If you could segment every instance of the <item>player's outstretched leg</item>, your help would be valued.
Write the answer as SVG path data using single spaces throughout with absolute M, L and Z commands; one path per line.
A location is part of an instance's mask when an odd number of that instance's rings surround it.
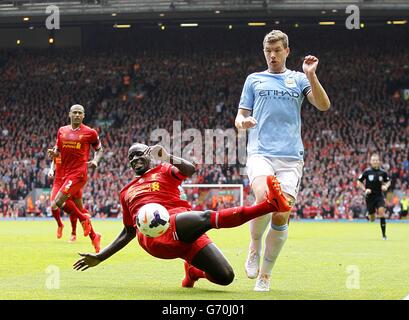
M 233 269 L 220 250 L 216 246 L 214 243 L 210 243 L 200 251 L 196 255 L 192 260 L 192 265 L 185 261 L 185 277 L 182 282 L 182 287 L 190 288 L 193 287 L 195 282 L 201 278 L 205 278 L 214 283 L 225 286 L 230 284 L 234 278 L 234 274 Z
M 273 212 L 287 212 L 291 210 L 291 206 L 289 204 L 287 199 L 283 193 L 282 192 L 281 188 L 280 183 L 274 175 L 269 175 L 271 176 L 267 176 L 266 181 L 267 179 L 268 192 L 266 192 L 266 197 L 268 202 L 274 205 L 275 207 Z
M 188 243 L 193 242 L 203 234 L 213 228 L 231 228 L 239 226 L 253 219 L 272 212 L 286 212 L 290 210 L 290 207 L 286 198 L 282 193 L 280 185 L 274 176 L 267 177 L 267 182 L 269 190 L 266 196 L 268 199 L 256 205 L 250 206 L 236 207 L 227 209 L 223 209 L 217 212 L 209 210 L 201 212 L 187 212 L 178 214 L 176 218 L 176 230 L 180 240 Z
M 258 204 L 248 207 L 239 207 L 220 210 L 222 211 L 211 213 L 211 222 L 212 228 L 230 228 L 239 226 L 253 219 L 267 214 L 271 212 L 288 212 L 291 208 L 286 198 L 283 194 L 279 183 L 275 176 L 268 176 L 267 179 L 268 192 L 266 194 L 266 200 Z

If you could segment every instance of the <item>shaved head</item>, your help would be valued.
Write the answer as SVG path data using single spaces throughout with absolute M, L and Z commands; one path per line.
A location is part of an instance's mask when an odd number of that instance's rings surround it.
M 73 129 L 78 128 L 82 123 L 84 119 L 85 115 L 84 107 L 82 105 L 78 104 L 73 104 L 70 109 L 69 116 L 71 123 L 71 127 L 72 125 Z
M 128 153 L 128 159 L 131 167 L 134 171 L 137 176 L 140 176 L 144 174 L 150 167 L 151 162 L 150 160 L 150 156 L 145 152 L 150 148 L 146 145 L 141 143 L 135 143 L 129 148 Z
M 81 110 L 84 114 L 85 112 L 85 110 L 83 106 L 79 104 L 75 104 L 71 106 L 70 111 L 71 113 L 74 110 L 78 110 L 76 111 Z

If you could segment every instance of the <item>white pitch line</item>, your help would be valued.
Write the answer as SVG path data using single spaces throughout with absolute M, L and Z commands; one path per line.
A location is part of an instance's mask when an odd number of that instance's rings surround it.
M 404 300 L 409 300 L 409 293 L 407 296 L 402 299 Z

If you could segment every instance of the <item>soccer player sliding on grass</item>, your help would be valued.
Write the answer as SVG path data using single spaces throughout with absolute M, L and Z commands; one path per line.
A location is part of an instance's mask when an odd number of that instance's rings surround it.
M 221 285 L 228 285 L 233 281 L 234 277 L 233 269 L 222 253 L 205 233 L 210 229 L 229 228 L 237 227 L 255 218 L 270 212 L 287 212 L 290 207 L 285 197 L 281 191 L 280 185 L 274 176 L 267 176 L 268 190 L 265 201 L 253 206 L 246 206 L 223 209 L 219 211 L 191 211 L 191 206 L 186 200 L 181 200 L 179 187 L 184 180 L 194 174 L 195 166 L 188 161 L 169 154 L 162 146 L 156 145 L 152 147 L 143 144 L 137 143 L 132 145 L 128 151 L 128 157 L 130 164 L 136 175 L 135 179 L 123 188 L 120 193 L 120 199 L 123 210 L 123 217 L 124 229 L 112 243 L 97 254 L 79 254 L 83 257 L 74 264 L 74 269 L 83 271 L 98 264 L 107 259 L 127 245 L 137 235 L 140 246 L 154 257 L 165 259 L 182 258 L 185 262 L 185 277 L 182 283 L 182 287 L 193 287 L 195 282 L 201 278 L 205 278 L 214 283 Z M 162 205 L 169 211 L 170 219 L 170 225 L 166 232 L 159 237 L 151 238 L 145 236 L 136 228 L 135 221 L 139 208 L 148 203 L 157 203 Z M 162 161 L 155 168 L 151 164 L 151 158 Z

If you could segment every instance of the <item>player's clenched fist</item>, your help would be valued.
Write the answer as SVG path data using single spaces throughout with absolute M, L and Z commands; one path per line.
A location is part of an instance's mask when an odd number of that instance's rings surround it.
M 48 176 L 50 179 L 54 177 L 54 170 L 50 169 L 48 172 Z
M 170 154 L 169 156 L 169 154 L 163 146 L 157 145 L 155 145 L 148 148 L 148 153 L 153 159 L 163 161 L 169 161 Z
M 50 149 L 48 149 L 47 152 L 48 156 L 53 159 L 54 158 L 58 157 L 59 156 L 59 152 L 54 148 Z
M 98 166 L 98 162 L 94 160 L 90 161 L 89 162 L 88 160 L 87 165 L 93 168 L 97 168 Z
M 257 121 L 254 117 L 250 116 L 245 118 L 241 121 L 241 125 L 242 129 L 247 129 L 255 127 L 257 125 Z
M 317 68 L 318 64 L 319 61 L 317 57 L 311 55 L 307 55 L 304 59 L 302 68 L 305 74 L 311 73 L 315 73 Z

